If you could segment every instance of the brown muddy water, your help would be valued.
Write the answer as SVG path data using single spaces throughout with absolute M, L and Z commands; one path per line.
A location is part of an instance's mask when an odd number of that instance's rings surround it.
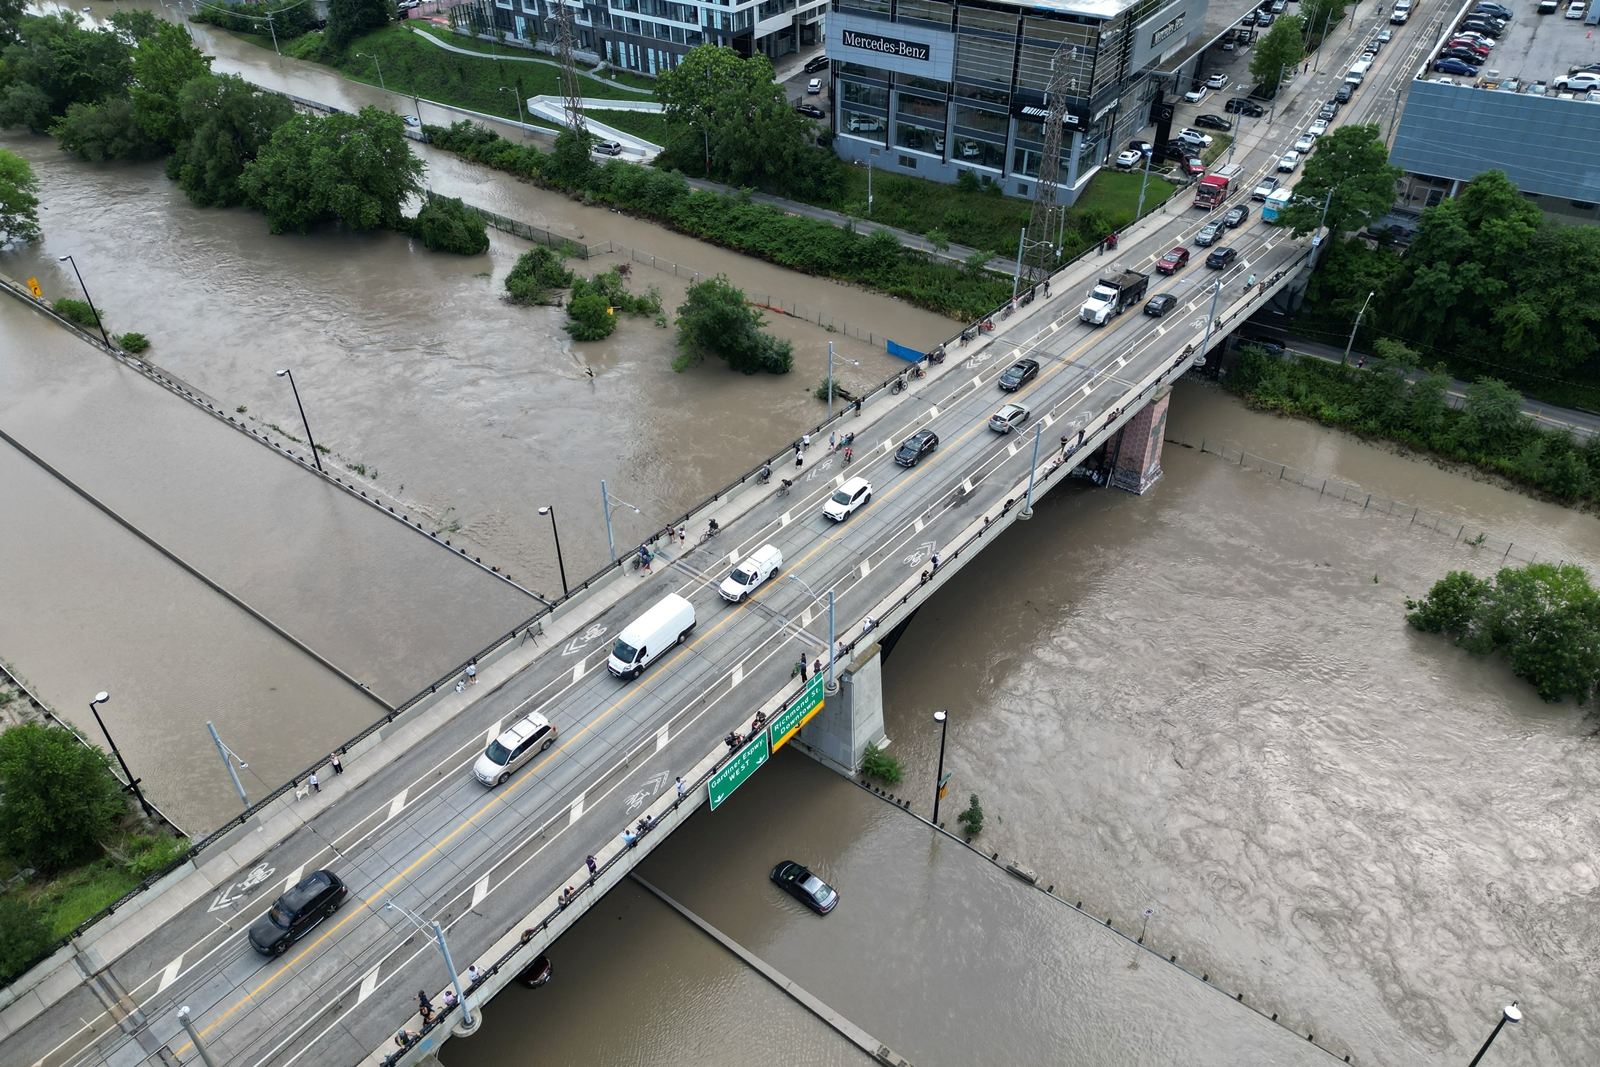
M 915 811 L 929 816 L 939 738 L 932 711 L 950 709 L 946 825 L 976 792 L 988 816 L 979 847 L 1022 862 L 1096 918 L 1135 932 L 1151 908 L 1147 942 L 1288 1027 L 1259 1033 L 1238 1007 L 1200 996 L 1095 948 L 1106 931 L 1016 891 L 1014 881 L 820 769 L 786 767 L 724 812 L 704 813 L 647 863 L 644 874 L 917 1064 L 1300 1062 L 1273 1034 L 1315 1035 L 1323 1063 L 1464 1065 L 1508 1002 L 1520 1000 L 1526 1021 L 1501 1035 L 1490 1056 L 1494 1065 L 1585 1065 L 1600 1062 L 1596 832 L 1589 810 L 1600 781 L 1594 721 L 1586 708 L 1544 704 L 1500 662 L 1481 662 L 1404 626 L 1402 605 L 1450 567 L 1491 571 L 1498 561 L 1399 520 L 1371 516 L 1204 453 L 1168 445 L 1165 477 L 1144 497 L 1078 486 L 1055 492 L 921 611 L 885 666 L 886 725 Z M 738 1024 L 752 1001 L 795 1028 L 802 1011 L 650 898 L 631 889 L 598 909 L 555 947 L 556 983 L 489 1008 L 484 1035 L 445 1046 L 448 1067 L 505 1067 L 526 1061 L 535 1040 L 541 1062 L 742 1063 L 785 1057 L 789 1038 Z M 1218 391 L 1184 382 L 1175 391 L 1170 434 L 1241 447 L 1442 511 L 1575 560 L 1600 558 L 1596 520 L 1467 479 L 1305 422 L 1254 414 Z M 811 864 L 841 889 L 841 907 L 821 923 L 770 891 L 765 872 L 785 856 Z M 828 1062 L 850 1048 L 824 1031 L 794 1048 L 794 1062 Z M 1142 1005 L 1133 1023 L 1106 1002 Z

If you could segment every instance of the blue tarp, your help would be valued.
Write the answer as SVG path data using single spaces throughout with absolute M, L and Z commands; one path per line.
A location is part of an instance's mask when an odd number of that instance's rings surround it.
M 888 353 L 908 361 L 915 362 L 924 358 L 924 352 L 900 345 L 893 341 L 886 339 L 886 345 Z

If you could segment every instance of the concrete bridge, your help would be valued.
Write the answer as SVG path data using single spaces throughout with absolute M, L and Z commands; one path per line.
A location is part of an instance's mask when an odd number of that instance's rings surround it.
M 1137 493 L 1158 481 L 1169 384 L 1218 347 L 1237 322 L 1300 281 L 1310 244 L 1258 223 L 1228 234 L 1239 258 L 1223 272 L 1194 264 L 1171 279 L 1152 273 L 1153 261 L 1208 220 L 1179 203 L 1125 233 L 1118 254 L 1086 257 L 1052 278 L 1052 297 L 1034 300 L 968 346 L 951 343 L 945 363 L 898 394 L 875 392 L 859 417 L 847 412 L 821 431 L 796 472 L 792 453 L 779 462 L 769 486 L 750 479 L 697 510 L 689 547 L 667 549 L 647 576 L 623 568 L 481 669 L 479 684 L 371 736 L 318 798 L 284 799 L 181 879 L 192 891 L 154 900 L 107 935 L 69 947 L 49 981 L 26 985 L 1 1012 L 6 1063 L 113 1065 L 190 1062 L 198 1052 L 177 1014 L 183 1005 L 212 1063 L 246 1067 L 419 1061 L 465 1025 L 458 1007 L 423 1025 L 412 999 L 424 987 L 438 1006 L 447 980 L 439 952 L 392 904 L 442 925 L 457 967 L 482 973 L 468 998 L 477 1019 L 504 986 L 699 806 L 756 772 L 773 744 L 794 744 L 844 773 L 855 773 L 868 743 L 883 743 L 880 664 L 887 648 L 921 604 L 1013 523 L 1030 517 L 1029 503 L 1077 472 Z M 266 960 L 251 951 L 242 931 L 286 885 L 323 866 L 337 871 L 352 889 L 346 904 L 282 956 Z M 669 591 L 695 603 L 698 628 L 636 681 L 618 681 L 603 668 L 612 640 L 628 622 Z M 542 711 L 560 730 L 557 744 L 498 789 L 485 789 L 469 772 L 488 739 L 528 710 Z M 1158 319 L 1133 308 L 1103 328 L 1080 324 L 1076 311 L 1093 280 L 1112 267 L 1152 272 L 1151 291 L 1176 294 L 1178 304 Z M 783 574 L 735 606 L 715 591 L 733 564 L 769 542 L 784 552 Z M 840 524 L 822 517 L 821 504 L 848 476 L 872 481 L 872 502 Z M 933 429 L 941 445 L 913 469 L 897 467 L 891 453 L 909 434 Z M 1022 356 L 1039 361 L 1039 377 L 1013 395 L 997 389 L 998 375 Z M 1011 399 L 1030 407 L 1030 422 L 1009 436 L 988 429 L 989 416 Z M 827 690 L 792 675 L 800 657 L 830 665 L 836 685 Z M 828 432 L 856 433 L 852 465 L 827 450 Z M 1275 139 L 1258 138 L 1263 171 L 1280 151 Z M 730 730 L 757 737 L 734 754 L 722 742 Z M 712 516 L 724 531 L 703 545 L 693 544 Z M 650 827 L 635 844 L 620 835 L 643 818 Z M 402 1050 L 393 1039 L 402 1028 L 421 1035 Z M 782 474 L 798 478 L 791 494 L 776 493 Z M 836 636 L 830 644 L 828 593 L 833 593 Z M 757 713 L 783 730 L 751 729 Z

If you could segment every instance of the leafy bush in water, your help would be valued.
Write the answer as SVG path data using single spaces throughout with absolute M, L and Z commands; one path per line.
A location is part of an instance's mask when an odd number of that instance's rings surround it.
M 57 313 L 82 326 L 91 328 L 97 327 L 100 323 L 94 310 L 87 302 L 64 297 L 54 302 L 52 307 Z
M 957 820 L 964 828 L 969 837 L 974 837 L 981 833 L 984 823 L 984 814 L 976 794 L 971 794 L 969 800 L 969 807 L 957 815 Z
M 461 255 L 477 255 L 487 251 L 491 245 L 487 236 L 487 223 L 479 212 L 465 205 L 459 198 L 430 196 L 408 226 L 410 232 L 421 238 L 428 250 L 452 252 Z
M 708 354 L 724 359 L 732 369 L 750 375 L 762 371 L 775 374 L 787 373 L 793 366 L 792 344 L 761 331 L 765 321 L 762 315 L 746 303 L 743 291 L 732 285 L 723 274 L 714 278 L 691 284 L 686 291 L 686 299 L 677 311 L 678 342 L 681 352 L 672 365 L 676 371 L 682 371 Z
M 147 350 L 151 343 L 146 336 L 138 332 L 130 332 L 116 336 L 115 340 L 128 353 L 136 354 Z
M 564 266 L 561 255 L 547 247 L 539 246 L 523 254 L 506 278 L 504 284 L 512 304 L 551 304 L 554 290 L 567 288 L 573 284 L 574 274 Z
M 659 293 L 652 285 L 642 297 L 628 293 L 625 288 L 623 268 L 615 268 L 589 279 L 579 278 L 573 282 L 570 302 L 567 309 L 570 320 L 564 327 L 577 341 L 602 340 L 615 330 L 617 312 L 639 315 L 654 315 L 661 311 Z
M 898 759 L 886 753 L 875 745 L 869 744 L 864 752 L 862 764 L 862 771 L 889 784 L 900 784 L 903 779 L 903 769 Z

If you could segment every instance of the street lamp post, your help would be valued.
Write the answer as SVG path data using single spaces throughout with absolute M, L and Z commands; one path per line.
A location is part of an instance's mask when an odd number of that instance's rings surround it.
M 1495 1027 L 1468 1067 L 1478 1067 L 1479 1063 L 1507 1022 L 1515 1024 L 1521 1021 L 1521 1013 L 1518 1007 L 1518 1002 L 1514 1001 L 1509 1005 L 1503 1008 L 1502 1015 Z
M 834 377 L 833 368 L 835 359 L 834 344 L 830 340 L 829 345 L 828 396 L 828 417 L 831 421 L 833 413 L 834 385 Z M 843 357 L 837 358 L 854 366 L 859 366 L 859 361 Z
M 280 377 L 287 376 L 300 413 L 315 464 L 320 473 L 324 471 L 318 453 L 298 391 L 290 369 L 286 368 L 276 371 L 276 375 Z
M 601 485 L 610 557 L 613 564 L 617 562 L 612 531 L 611 514 L 610 507 L 613 499 L 608 493 L 605 480 L 601 479 Z M 633 510 L 635 514 L 642 514 L 639 508 L 619 498 L 614 501 Z
M 386 86 L 381 71 L 381 65 L 377 56 L 373 54 L 357 52 L 355 56 L 359 57 L 372 58 L 380 81 L 380 90 L 386 94 Z
M 1145 198 L 1149 175 L 1150 166 L 1154 152 L 1153 147 L 1141 150 L 1144 157 L 1144 173 L 1136 212 L 1135 221 L 1142 218 L 1142 211 Z
M 1355 321 L 1340 365 L 1347 365 L 1355 337 L 1367 307 L 1376 292 L 1369 291 L 1369 295 L 1363 305 Z
M 177 1014 L 180 1022 L 184 1029 L 188 1034 L 205 1067 L 218 1067 L 210 1056 L 190 1018 L 190 1008 L 186 1005 L 180 1008 Z
M 1043 421 L 1036 423 L 1035 438 L 1030 469 L 1029 483 L 1024 506 L 1019 515 L 1019 519 L 1030 519 L 1033 514 L 1031 504 L 1038 461 L 1039 448 L 1043 425 Z
M 508 87 L 500 87 L 499 92 L 513 91 L 516 99 L 519 119 L 519 125 L 523 130 L 524 136 L 526 133 L 526 127 L 523 118 L 522 103 L 520 93 Z
M 432 934 L 443 957 L 453 986 L 462 1010 L 462 1019 L 463 1031 L 474 1029 L 476 1025 L 466 993 L 463 989 L 441 927 L 437 920 L 426 922 L 407 909 L 388 901 L 385 905 L 385 910 L 398 912 L 410 921 L 420 932 Z
M 208 720 L 205 724 L 222 758 L 244 806 L 248 809 L 250 803 L 233 764 L 233 760 L 237 760 L 241 769 L 248 769 L 248 764 L 222 742 L 212 722 Z
M 1017 297 L 1020 275 L 1021 264 L 1026 240 L 1026 227 L 1023 227 L 1019 236 L 1019 242 L 1014 275 L 1012 295 L 1012 304 L 1014 305 Z
M 835 625 L 835 591 L 831 588 L 827 592 L 828 602 L 829 648 L 828 663 L 828 678 L 825 684 L 825 691 L 831 694 L 838 692 L 838 684 L 836 680 L 834 662 L 836 657 L 837 643 Z M 790 574 L 787 578 L 800 584 L 816 603 L 822 599 L 813 592 L 807 583 L 796 575 Z
M 135 778 L 101 718 L 96 707 L 109 700 L 109 693 L 102 691 L 88 704 L 91 711 L 107 740 L 113 754 L 117 759 L 128 781 L 127 789 L 133 793 L 147 817 L 155 818 L 155 812 L 139 788 L 139 779 Z
M 1216 311 L 1222 280 L 1220 275 L 1214 287 L 1213 299 L 1207 322 L 1205 334 L 1199 350 L 1199 356 L 1198 365 L 1203 365 L 1205 360 L 1210 337 L 1216 318 Z
M 935 826 L 939 826 L 939 806 L 944 786 L 944 777 L 943 766 L 944 762 L 948 715 L 946 710 L 940 710 L 933 715 L 941 730 L 941 738 L 933 810 L 933 822 Z
M 1280 72 L 1278 80 L 1274 88 L 1271 110 L 1269 114 L 1268 121 L 1269 127 L 1275 117 L 1276 101 L 1277 96 L 1281 90 L 1283 81 L 1283 75 L 1288 64 L 1284 63 L 1280 65 Z
M 105 330 L 100 316 L 84 283 L 80 272 L 72 255 L 60 256 L 58 261 L 66 261 L 71 262 L 75 274 L 84 293 L 97 327 L 101 332 L 103 340 L 108 349 L 113 347 Z
M 569 593 L 559 541 L 559 535 L 556 523 L 555 512 L 553 506 L 543 506 L 538 509 L 540 515 L 549 514 L 552 525 L 553 535 L 558 558 L 558 566 L 561 578 L 564 596 Z

